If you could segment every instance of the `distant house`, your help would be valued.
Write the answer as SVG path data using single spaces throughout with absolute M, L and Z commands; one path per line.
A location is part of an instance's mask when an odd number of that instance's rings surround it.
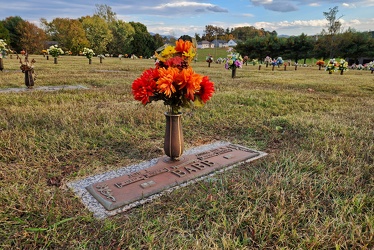
M 232 39 L 228 41 L 228 46 L 230 47 L 234 47 L 238 44 L 233 40 Z
M 45 45 L 46 48 L 48 48 L 53 45 L 54 46 L 58 45 L 58 42 L 56 41 L 45 41 L 44 45 Z
M 212 41 L 212 42 L 216 48 L 222 48 L 227 47 L 229 46 L 227 42 L 223 40 L 218 40 L 216 39 Z
M 355 64 L 359 64 L 363 65 L 372 61 L 374 61 L 374 58 L 365 57 L 361 57 L 356 60 L 351 58 L 346 58 L 346 62 L 347 60 L 349 65 Z
M 197 44 L 197 48 L 200 49 L 210 48 L 214 48 L 214 44 L 209 42 L 210 41 L 203 40 L 205 41 L 198 42 Z

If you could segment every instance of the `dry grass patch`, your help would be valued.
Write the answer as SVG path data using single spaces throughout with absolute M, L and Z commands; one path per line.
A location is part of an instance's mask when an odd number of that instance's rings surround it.
M 134 101 L 131 92 L 131 83 L 145 69 L 153 66 L 154 60 L 139 60 L 106 58 L 101 65 L 96 57 L 91 66 L 85 57 L 62 56 L 57 65 L 41 56 L 30 56 L 36 59 L 37 86 L 66 85 L 83 85 L 90 88 L 85 90 L 64 90 L 52 92 L 31 91 L 24 93 L 0 93 L 0 248 L 5 249 L 370 249 L 374 248 L 374 158 L 373 154 L 374 94 L 374 76 L 367 71 L 348 71 L 342 76 L 337 73 L 331 75 L 314 67 L 282 70 L 248 65 L 237 71 L 237 79 L 231 79 L 231 72 L 224 70 L 224 64 L 212 64 L 209 69 L 205 62 L 197 62 L 193 66 L 198 73 L 209 75 L 216 84 L 216 94 L 203 109 L 186 110 L 183 120 L 185 142 L 187 148 L 223 140 L 268 152 L 267 157 L 174 192 L 151 203 L 98 222 L 66 186 L 67 182 L 161 156 L 164 130 L 163 103 L 154 103 L 145 107 Z M 0 88 L 25 87 L 17 59 L 4 59 L 5 72 L 0 72 Z

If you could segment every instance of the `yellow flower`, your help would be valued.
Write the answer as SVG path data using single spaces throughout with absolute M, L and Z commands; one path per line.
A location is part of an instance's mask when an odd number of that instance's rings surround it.
M 165 62 L 166 60 L 167 59 L 161 56 L 161 55 L 156 52 L 155 51 L 155 55 L 158 60 L 162 62 Z
M 188 58 L 190 59 L 188 60 L 190 60 L 195 57 L 196 54 L 194 50 L 193 49 L 192 47 L 188 52 L 183 52 L 183 54 L 182 55 Z
M 162 51 L 161 56 L 166 57 L 166 58 L 172 56 L 176 53 L 175 47 L 170 45 L 169 45 Z

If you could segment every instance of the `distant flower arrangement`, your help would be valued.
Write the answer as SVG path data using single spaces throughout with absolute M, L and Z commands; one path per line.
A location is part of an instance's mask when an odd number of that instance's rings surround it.
M 371 71 L 372 71 L 373 74 L 374 68 L 374 61 L 372 61 L 367 64 L 367 68 Z
M 318 60 L 316 63 L 316 65 L 321 66 L 323 67 L 325 64 L 324 60 Z
M 341 71 L 346 71 L 348 67 L 348 63 L 343 59 L 342 58 L 338 66 L 338 70 Z
M 169 106 L 169 114 L 179 114 L 181 107 L 201 106 L 205 104 L 212 96 L 214 92 L 214 83 L 210 81 L 208 76 L 204 76 L 194 72 L 190 64 L 196 54 L 196 50 L 191 42 L 179 39 L 174 46 L 168 45 L 159 55 L 156 51 L 155 55 L 157 59 L 155 68 L 151 68 L 144 71 L 141 76 L 132 82 L 132 92 L 135 100 L 141 101 L 144 106 L 153 101 L 162 100 L 165 105 Z
M 277 65 L 282 65 L 284 62 L 282 58 L 283 57 L 278 57 L 276 60 Z
M 333 59 L 330 59 L 325 69 L 325 70 L 329 72 L 329 74 L 332 74 L 332 72 L 336 71 L 338 65 L 336 61 L 335 62 L 335 58 L 331 58 Z
M 228 55 L 227 56 L 225 66 L 226 69 L 230 69 L 232 70 L 237 68 L 241 68 L 243 64 L 243 60 L 242 56 L 238 53 L 237 53 L 234 52 Z
M 53 57 L 57 58 L 60 55 L 64 54 L 64 52 L 60 47 L 59 49 L 58 45 L 53 45 L 48 49 L 47 50 L 48 54 L 52 56 Z
M 6 53 L 8 50 L 6 47 L 7 45 L 3 39 L 0 39 L 0 56 L 5 57 Z
M 271 64 L 273 61 L 271 57 L 267 56 L 266 57 L 264 60 L 265 64 Z
M 84 55 L 89 59 L 91 59 L 95 54 L 93 50 L 89 48 L 87 48 L 85 47 L 83 51 L 83 55 Z

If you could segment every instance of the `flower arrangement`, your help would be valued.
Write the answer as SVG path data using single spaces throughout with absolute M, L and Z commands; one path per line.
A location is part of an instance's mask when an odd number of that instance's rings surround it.
M 7 45 L 3 39 L 0 39 L 0 55 L 1 57 L 5 57 L 6 56 L 6 52 L 9 50 L 6 48 Z
M 282 58 L 283 57 L 278 57 L 276 60 L 277 65 L 282 65 L 284 62 Z
M 356 67 L 357 70 L 363 70 L 364 68 L 362 64 L 358 64 Z
M 338 70 L 341 71 L 346 71 L 348 67 L 348 63 L 343 59 L 342 58 L 338 66 Z
M 101 54 L 97 56 L 99 58 L 100 62 L 101 64 L 102 62 L 102 60 L 105 59 L 105 55 Z
M 47 48 L 48 55 L 49 53 L 52 57 L 56 58 L 60 55 L 64 54 L 64 52 L 60 47 L 59 49 L 58 45 L 52 45 L 48 50 Z
M 318 65 L 320 71 L 323 66 L 324 68 L 325 63 L 324 60 L 321 59 L 317 61 L 316 64 L 317 65 Z
M 273 62 L 271 61 L 273 61 L 271 57 L 267 56 L 266 57 L 264 60 L 264 61 L 266 65 L 267 67 L 268 65 L 269 64 Z
M 317 61 L 316 64 L 316 65 L 321 66 L 323 67 L 325 64 L 325 62 L 321 59 Z
M 196 50 L 191 42 L 179 39 L 174 46 L 169 45 L 159 54 L 155 53 L 157 60 L 155 64 L 155 68 L 150 68 L 144 71 L 140 77 L 133 81 L 132 86 L 132 92 L 135 100 L 141 101 L 143 105 L 156 101 L 162 100 L 169 108 L 168 112 L 171 114 L 179 114 L 182 107 L 203 106 L 212 96 L 214 92 L 214 83 L 210 81 L 208 76 L 205 76 L 195 73 L 190 64 L 196 54 Z
M 255 66 L 258 62 L 258 60 L 256 59 L 252 59 L 252 65 Z
M 330 75 L 331 73 L 332 75 L 332 72 L 336 71 L 337 64 L 334 58 L 330 59 L 328 64 L 327 65 L 325 69 L 325 71 L 328 71 Z
M 373 74 L 374 68 L 374 61 L 370 61 L 372 62 L 367 63 L 366 68 L 367 66 L 367 70 L 368 68 Z
M 89 59 L 91 59 L 95 54 L 93 50 L 85 47 L 83 51 L 83 55 L 84 55 Z
M 234 53 L 232 53 L 228 55 L 226 60 L 225 67 L 226 69 L 230 69 L 232 70 L 237 68 L 241 68 L 243 64 L 243 60 L 242 56 L 238 53 L 232 52 Z
M 249 59 L 249 57 L 248 56 L 244 56 L 243 59 L 243 64 L 244 62 L 247 66 Z
M 213 57 L 211 55 L 207 55 L 209 56 L 206 56 L 206 62 L 211 63 L 213 62 Z
M 33 75 L 35 73 L 34 70 L 34 63 L 36 62 L 33 58 L 30 63 L 28 59 L 26 56 L 23 63 L 21 57 L 19 60 L 21 65 L 20 66 L 21 71 L 25 74 L 25 86 L 26 84 L 27 88 L 31 88 L 33 87 L 36 80 L 36 75 L 37 74 Z

